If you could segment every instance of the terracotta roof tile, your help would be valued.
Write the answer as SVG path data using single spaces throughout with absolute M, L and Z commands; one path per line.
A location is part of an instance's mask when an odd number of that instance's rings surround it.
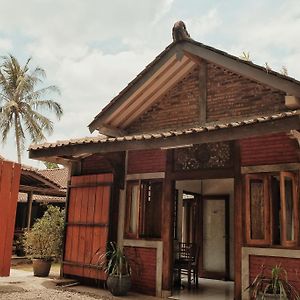
M 34 150 L 51 148 L 64 146 L 67 145 L 90 144 L 93 143 L 110 143 L 126 141 L 143 140 L 166 138 L 173 136 L 187 135 L 192 133 L 206 131 L 212 131 L 232 127 L 241 127 L 249 124 L 260 123 L 277 119 L 281 119 L 290 117 L 300 115 L 300 110 L 294 110 L 271 115 L 267 116 L 261 116 L 238 121 L 216 124 L 207 124 L 203 126 L 196 127 L 183 130 L 150 133 L 137 135 L 120 137 L 114 138 L 110 137 L 110 138 L 101 136 L 101 138 L 97 137 L 91 137 L 62 141 L 54 143 L 34 144 L 30 146 L 30 150 Z
M 65 202 L 65 197 L 52 196 L 42 195 L 38 195 L 34 194 L 33 196 L 33 200 L 37 202 L 47 203 L 54 202 L 61 202 L 59 203 Z M 18 202 L 27 202 L 27 193 L 22 193 L 21 191 L 18 196 Z
M 40 170 L 38 172 L 45 177 L 59 185 L 62 189 L 66 189 L 67 188 L 68 174 L 68 169 L 66 168 L 58 168 L 54 169 L 50 169 Z

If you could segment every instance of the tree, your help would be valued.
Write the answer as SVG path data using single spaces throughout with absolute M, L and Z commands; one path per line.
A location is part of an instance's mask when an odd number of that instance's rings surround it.
M 61 105 L 53 100 L 43 98 L 52 93 L 59 93 L 59 89 L 55 85 L 39 88 L 46 76 L 45 71 L 41 68 L 37 67 L 32 70 L 29 69 L 31 58 L 28 59 L 24 66 L 21 66 L 16 58 L 12 54 L 2 57 L 2 63 L 0 66 L 0 132 L 2 135 L 2 141 L 6 142 L 9 132 L 13 131 L 15 138 L 18 161 L 21 164 L 21 155 L 24 150 L 26 137 L 28 135 L 31 141 L 35 143 L 46 139 L 44 135 L 53 133 L 53 122 L 42 113 L 46 111 L 53 112 L 59 120 L 63 113 Z

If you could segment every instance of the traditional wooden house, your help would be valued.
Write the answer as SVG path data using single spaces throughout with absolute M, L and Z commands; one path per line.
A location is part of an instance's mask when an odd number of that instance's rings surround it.
M 133 287 L 136 291 L 165 297 L 172 293 L 176 242 L 195 243 L 199 249 L 199 265 L 197 272 L 199 277 L 234 280 L 234 299 L 248 298 L 244 290 L 263 264 L 268 267 L 279 263 L 287 269 L 291 281 L 300 289 L 300 281 L 297 276 L 300 271 L 299 200 L 300 82 L 294 79 L 197 42 L 190 38 L 183 25 L 180 21 L 173 28 L 173 42 L 98 114 L 89 126 L 91 132 L 97 130 L 102 136 L 85 138 L 31 146 L 29 154 L 31 158 L 51 161 L 69 165 L 71 174 L 68 190 L 66 232 L 63 267 L 64 276 L 105 279 L 105 275 L 97 270 L 93 257 L 99 247 L 104 249 L 108 240 L 113 240 L 124 246 L 128 255 L 134 257 L 138 271 L 133 273 Z

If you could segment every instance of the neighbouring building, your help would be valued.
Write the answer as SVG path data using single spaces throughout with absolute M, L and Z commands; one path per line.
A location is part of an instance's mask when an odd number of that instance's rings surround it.
M 48 205 L 53 205 L 61 208 L 65 207 L 68 173 L 68 169 L 66 168 L 45 169 L 45 170 L 33 168 L 33 167 L 22 165 L 21 169 L 20 188 L 18 198 L 16 217 L 15 232 L 16 236 L 22 234 L 25 229 L 29 229 L 34 223 L 35 219 L 42 217 Z
M 36 219 L 42 217 L 46 209 L 46 206 L 49 204 L 63 208 L 65 205 L 67 185 L 68 175 L 68 169 L 66 168 L 47 169 L 43 170 L 27 166 L 23 164 L 21 168 L 19 187 L 18 199 L 16 211 L 15 226 L 15 235 L 14 240 L 16 241 L 20 235 L 22 235 L 24 231 L 30 228 L 34 223 Z M 7 161 L 4 157 L 0 156 L 0 161 Z
M 93 257 L 98 248 L 105 249 L 107 241 L 115 241 L 124 246 L 127 254 L 135 259 L 139 272 L 133 274 L 133 289 L 140 292 L 160 296 L 167 296 L 172 293 L 173 283 L 174 246 L 177 241 L 192 242 L 199 246 L 199 277 L 233 280 L 235 285 L 235 299 L 248 298 L 245 288 L 256 275 L 263 263 L 267 268 L 279 263 L 287 269 L 291 280 L 300 291 L 300 281 L 297 276 L 300 271 L 299 202 L 300 82 L 296 80 L 200 43 L 190 38 L 181 22 L 174 26 L 172 43 L 164 50 L 97 115 L 89 126 L 91 132 L 98 130 L 101 136 L 62 141 L 31 146 L 29 154 L 31 158 L 58 162 L 69 166 L 71 175 L 67 203 L 66 237 L 62 269 L 64 276 L 105 279 L 105 274 L 98 270 Z

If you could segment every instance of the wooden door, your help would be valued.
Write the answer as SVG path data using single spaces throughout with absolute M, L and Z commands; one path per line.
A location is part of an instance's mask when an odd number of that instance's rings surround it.
M 229 195 L 214 195 L 212 196 L 203 196 L 201 209 L 202 211 L 201 217 L 202 233 L 202 237 L 200 253 L 201 254 L 200 263 L 200 276 L 206 278 L 227 280 L 229 277 Z
M 75 275 L 80 277 L 106 280 L 106 274 L 98 269 L 97 262 L 98 257 L 96 253 L 99 249 L 102 254 L 106 251 L 106 247 L 109 236 L 109 228 L 111 200 L 111 189 L 113 181 L 113 174 L 107 174 L 78 176 L 72 176 L 69 191 L 69 196 L 67 212 L 66 232 L 63 268 L 63 275 Z

